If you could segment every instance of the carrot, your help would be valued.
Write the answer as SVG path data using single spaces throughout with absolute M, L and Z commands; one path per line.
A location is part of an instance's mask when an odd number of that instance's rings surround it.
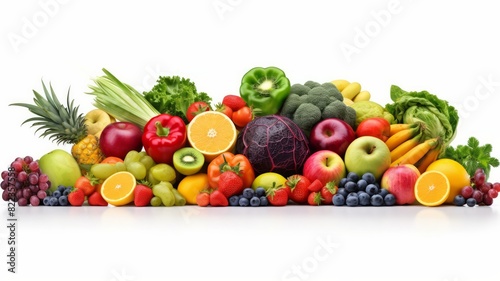
M 390 151 L 394 150 L 399 145 L 413 137 L 419 132 L 418 127 L 413 127 L 411 128 L 402 130 L 397 133 L 396 133 L 390 137 L 385 142 Z
M 438 141 L 437 138 L 432 138 L 434 139 L 429 139 L 421 143 L 413 148 L 405 154 L 396 160 L 391 163 L 391 166 L 394 166 L 406 164 L 415 164 L 429 151 L 435 147 L 436 147 Z
M 409 129 L 416 126 L 415 124 L 410 124 L 400 123 L 398 124 L 391 124 L 390 127 L 390 136 L 391 136 L 403 130 L 408 129 Z
M 421 173 L 425 172 L 427 168 L 432 162 L 436 161 L 439 155 L 440 151 L 441 150 L 437 147 L 436 147 L 432 149 L 425 154 L 416 165 L 416 166 Z
M 396 160 L 405 154 L 420 143 L 420 140 L 422 136 L 422 134 L 418 134 L 418 135 L 404 142 L 395 148 L 390 152 L 391 154 L 391 161 L 395 161 Z

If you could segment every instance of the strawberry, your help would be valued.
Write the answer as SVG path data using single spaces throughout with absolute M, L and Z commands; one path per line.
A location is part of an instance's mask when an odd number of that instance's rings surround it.
M 78 188 L 73 188 L 73 190 L 69 193 L 68 198 L 68 202 L 73 206 L 82 206 L 85 200 L 85 195 L 83 190 Z
M 221 191 L 217 190 L 214 190 L 210 195 L 210 205 L 215 207 L 216 206 L 228 206 L 229 203 L 227 198 Z
M 315 179 L 308 187 L 308 190 L 311 192 L 319 192 L 324 185 L 322 183 L 319 179 Z
M 100 192 L 94 191 L 88 198 L 88 204 L 91 206 L 108 206 L 108 202 L 105 201 L 102 196 Z
M 241 96 L 235 95 L 227 95 L 223 97 L 222 104 L 223 104 L 229 107 L 234 111 L 236 111 L 240 109 L 245 106 L 246 106 L 246 103 Z
M 308 196 L 310 192 L 307 187 L 312 183 L 305 176 L 297 174 L 290 176 L 286 180 L 285 185 L 290 192 L 289 191 L 289 196 L 291 200 L 298 204 L 303 204 L 307 202 Z
M 289 197 L 288 194 L 287 188 L 282 187 L 278 187 L 276 188 L 272 188 L 267 191 L 267 198 L 269 203 L 274 206 L 283 206 L 287 205 Z
M 338 187 L 336 186 L 334 181 L 330 181 L 332 182 L 329 182 L 320 190 L 321 196 L 323 199 L 322 203 L 325 204 L 332 204 L 333 198 L 333 196 L 337 193 Z
M 319 206 L 322 202 L 323 199 L 320 192 L 311 192 L 308 197 L 308 199 L 307 201 L 309 205 L 314 206 Z
M 196 201 L 198 206 L 205 207 L 209 205 L 210 201 L 210 194 L 206 192 L 200 192 L 196 197 Z
M 233 171 L 229 170 L 222 173 L 219 178 L 218 185 L 218 190 L 223 193 L 226 198 L 228 198 L 234 195 L 242 193 L 243 189 L 243 179 L 236 173 Z
M 150 202 L 154 195 L 152 190 L 149 186 L 142 184 L 137 184 L 134 190 L 134 205 L 138 207 L 151 205 L 150 204 Z

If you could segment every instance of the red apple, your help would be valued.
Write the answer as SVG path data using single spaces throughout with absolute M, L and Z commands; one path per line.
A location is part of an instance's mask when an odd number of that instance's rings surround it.
M 136 125 L 132 123 L 128 122 L 116 122 L 108 125 L 104 128 L 101 134 L 99 142 L 101 150 L 106 157 L 114 156 L 119 158 L 124 159 L 127 153 L 132 150 L 141 151 L 143 146 L 142 141 L 142 130 Z
M 344 163 L 341 157 L 336 153 L 332 151 L 328 150 L 320 150 L 315 152 L 307 158 L 304 164 L 303 169 L 303 175 L 307 178 L 312 182 L 318 178 L 324 185 L 331 181 L 335 181 L 337 184 L 346 175 L 346 171 Z
M 383 175 L 381 181 L 381 187 L 386 189 L 395 196 L 397 205 L 412 204 L 416 201 L 414 188 L 416 182 L 420 174 L 419 170 L 413 165 L 409 164 L 404 164 L 388 168 Z
M 351 126 L 343 120 L 335 118 L 329 118 L 321 121 L 316 124 L 311 130 L 309 138 L 311 147 L 313 151 L 326 150 L 330 150 L 334 152 L 343 157 L 348 146 L 356 137 L 355 133 Z
M 379 117 L 372 117 L 374 118 L 369 118 L 362 121 L 358 126 L 356 130 L 356 137 L 367 136 L 372 136 L 380 139 L 385 142 L 390 136 L 390 123 L 386 119 Z

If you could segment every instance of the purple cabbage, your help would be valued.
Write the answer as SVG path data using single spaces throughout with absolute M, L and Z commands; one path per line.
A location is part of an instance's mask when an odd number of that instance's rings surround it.
M 239 134 L 236 143 L 236 153 L 245 155 L 249 160 L 257 175 L 267 172 L 274 172 L 287 177 L 294 174 L 298 174 L 302 173 L 303 165 L 306 159 L 310 154 L 309 143 L 308 139 L 300 128 L 290 119 L 286 117 L 277 115 L 267 115 L 253 120 L 242 129 Z

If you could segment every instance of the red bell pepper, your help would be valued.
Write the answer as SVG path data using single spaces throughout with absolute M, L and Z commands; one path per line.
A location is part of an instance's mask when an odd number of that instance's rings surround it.
M 234 154 L 230 152 L 224 152 L 218 156 L 210 162 L 207 168 L 208 182 L 211 188 L 218 188 L 218 184 L 220 176 L 224 171 L 231 170 L 236 172 L 243 180 L 243 188 L 251 187 L 252 183 L 255 178 L 255 173 L 253 168 L 251 164 L 246 156 L 242 154 Z
M 182 118 L 178 116 L 173 116 L 169 114 L 160 114 L 150 119 L 144 127 L 142 138 L 142 142 L 146 152 L 150 156 L 151 156 L 156 163 L 166 163 L 172 165 L 174 152 L 186 145 L 186 126 Z

